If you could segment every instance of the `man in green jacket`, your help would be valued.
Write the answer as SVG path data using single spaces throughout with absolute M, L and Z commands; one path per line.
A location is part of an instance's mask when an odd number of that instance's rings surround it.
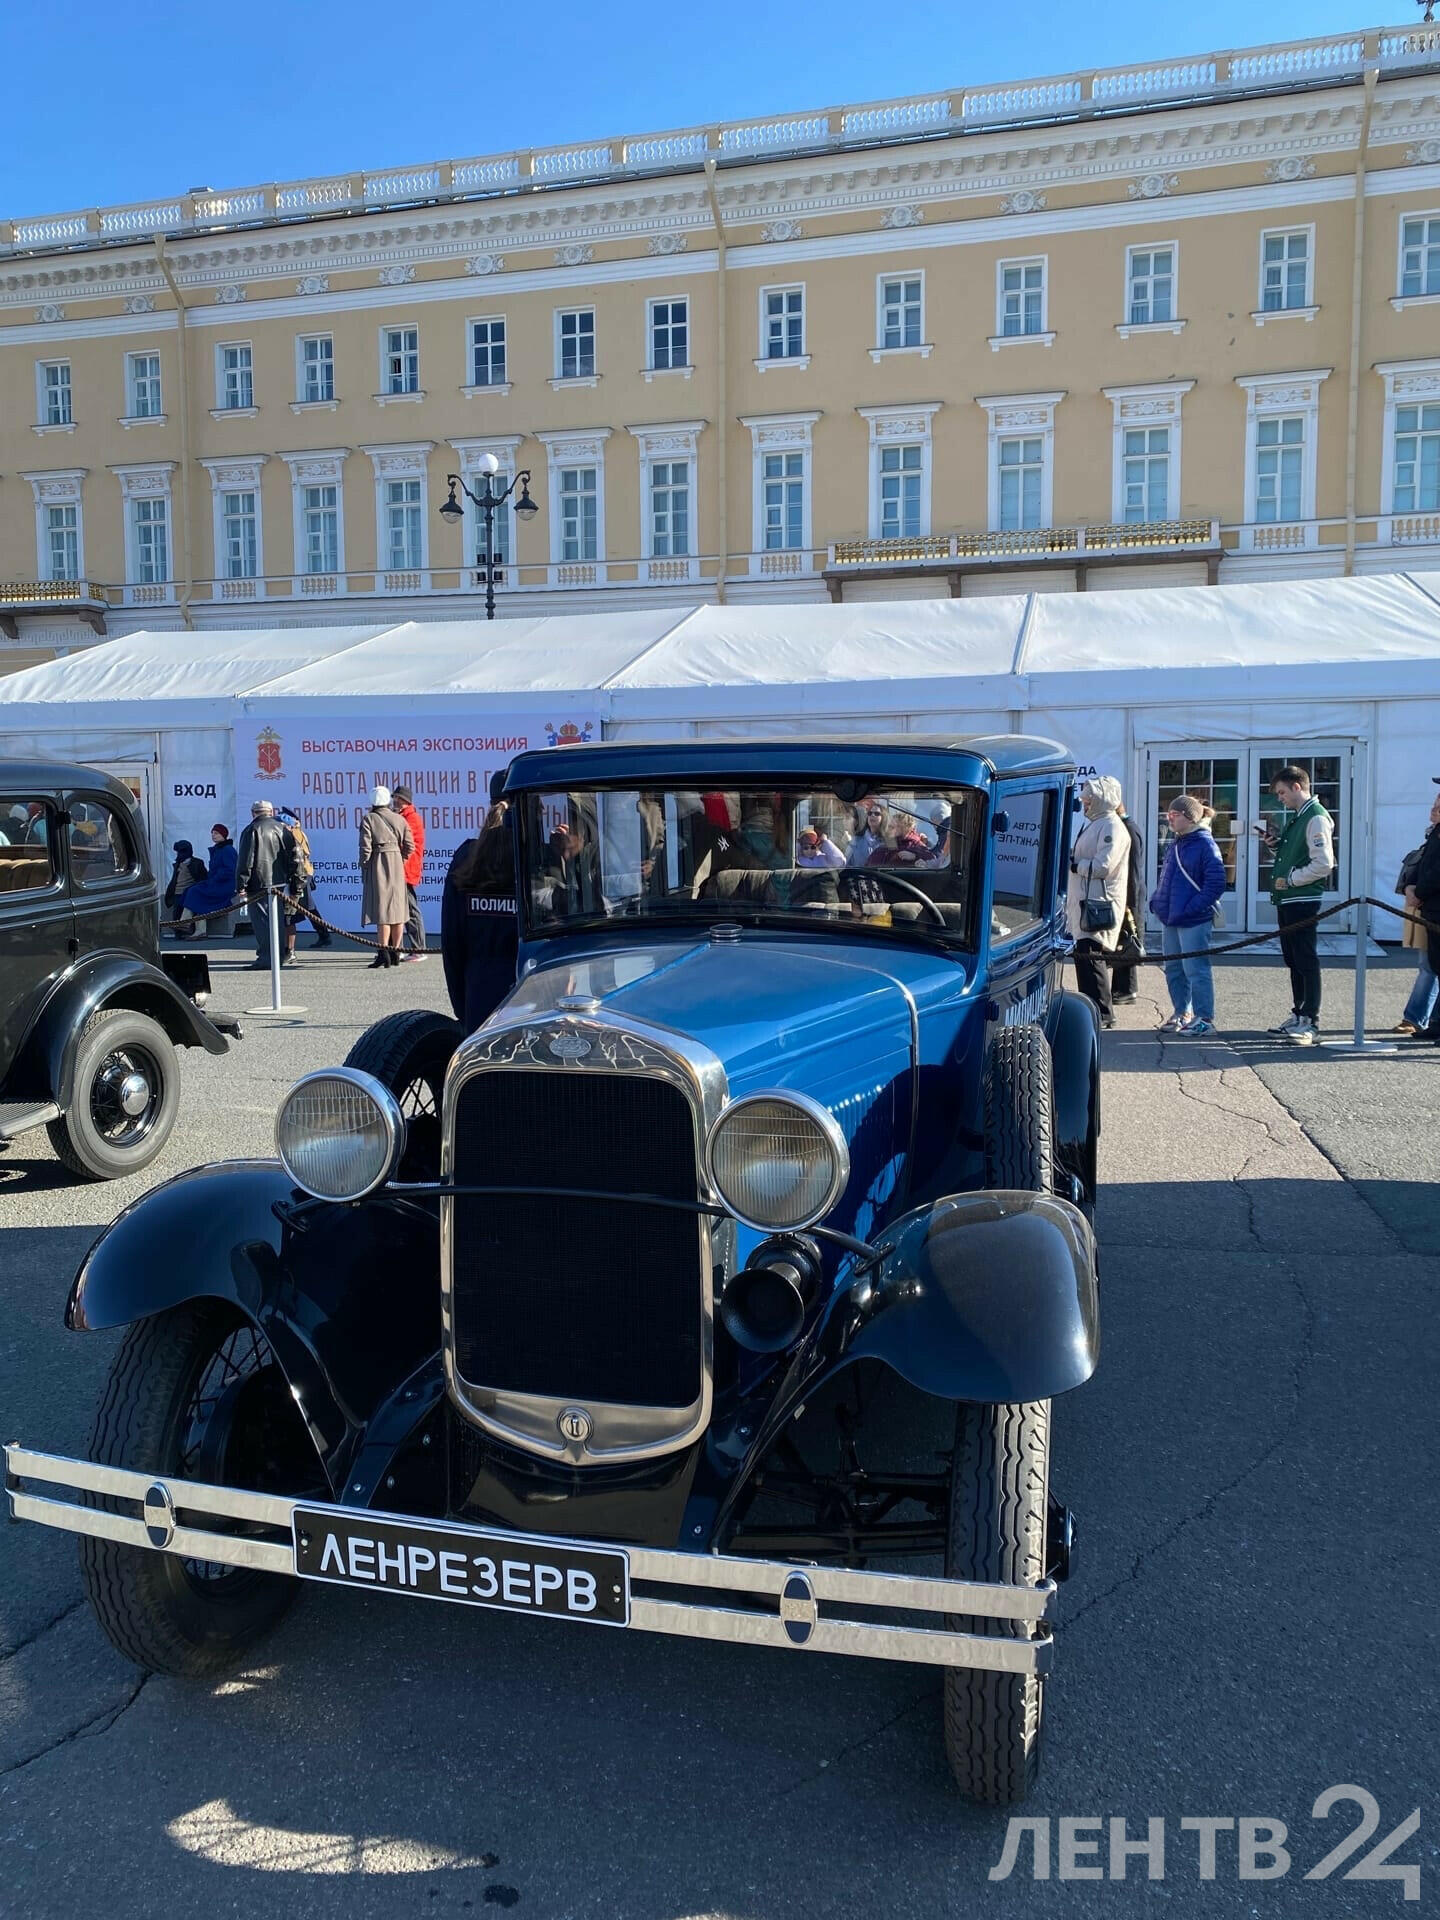
M 1279 832 L 1267 831 L 1266 842 L 1273 850 L 1270 899 L 1276 908 L 1282 956 L 1290 972 L 1293 1014 L 1269 1032 L 1294 1044 L 1313 1045 L 1317 1037 L 1322 987 L 1315 925 L 1303 925 L 1321 910 L 1327 881 L 1334 869 L 1333 819 L 1311 792 L 1310 775 L 1301 766 L 1287 765 L 1273 778 L 1271 789 L 1291 818 Z

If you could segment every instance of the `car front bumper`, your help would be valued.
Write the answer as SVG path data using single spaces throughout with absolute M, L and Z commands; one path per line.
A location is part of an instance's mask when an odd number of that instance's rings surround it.
M 1053 1642 L 1046 1614 L 1056 1583 L 1012 1586 L 553 1538 L 544 1544 L 556 1552 L 582 1555 L 599 1549 L 623 1559 L 628 1569 L 625 1625 L 642 1631 L 951 1667 L 1033 1675 L 1049 1671 Z M 434 1524 L 396 1515 L 178 1480 L 32 1451 L 13 1443 L 5 1448 L 10 1517 L 199 1561 L 299 1577 L 302 1529 L 327 1522 L 353 1531 L 357 1521 L 409 1532 Z M 439 1530 L 454 1542 L 493 1546 L 505 1531 L 447 1520 Z M 956 1630 L 955 1616 L 995 1622 L 992 1634 Z M 99 1497 L 130 1511 L 92 1503 Z M 344 1584 L 374 1584 L 369 1575 Z

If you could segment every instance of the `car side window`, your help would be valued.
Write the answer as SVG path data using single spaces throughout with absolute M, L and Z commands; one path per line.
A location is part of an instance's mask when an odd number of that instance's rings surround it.
M 77 886 L 88 889 L 130 875 L 137 870 L 138 862 L 128 823 L 108 802 L 90 797 L 71 800 L 70 844 L 72 872 Z
M 54 880 L 55 809 L 51 803 L 33 796 L 2 796 L 0 800 L 0 895 L 44 891 Z
M 1048 859 L 1052 839 L 1056 796 L 1052 791 L 1012 792 L 998 789 L 994 805 L 1008 817 L 1005 831 L 994 835 L 991 939 L 996 942 L 1007 941 L 1028 932 L 1048 917 L 1046 895 Z

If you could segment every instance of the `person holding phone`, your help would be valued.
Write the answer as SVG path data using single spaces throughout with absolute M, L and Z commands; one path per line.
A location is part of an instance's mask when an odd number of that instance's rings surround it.
M 1318 1033 L 1322 988 L 1315 920 L 1335 864 L 1332 817 L 1312 794 L 1309 772 L 1297 765 L 1286 765 L 1275 775 L 1270 788 L 1291 818 L 1279 831 L 1268 827 L 1263 834 L 1273 854 L 1269 897 L 1276 908 L 1282 956 L 1291 976 L 1292 1014 L 1268 1032 L 1296 1045 L 1314 1045 Z

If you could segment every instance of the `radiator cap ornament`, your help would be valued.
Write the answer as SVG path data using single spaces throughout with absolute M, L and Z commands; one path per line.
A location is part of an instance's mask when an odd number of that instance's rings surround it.
M 593 1420 L 586 1410 L 576 1407 L 567 1407 L 557 1416 L 557 1426 L 563 1438 L 575 1445 L 582 1445 L 587 1442 L 593 1429 Z

